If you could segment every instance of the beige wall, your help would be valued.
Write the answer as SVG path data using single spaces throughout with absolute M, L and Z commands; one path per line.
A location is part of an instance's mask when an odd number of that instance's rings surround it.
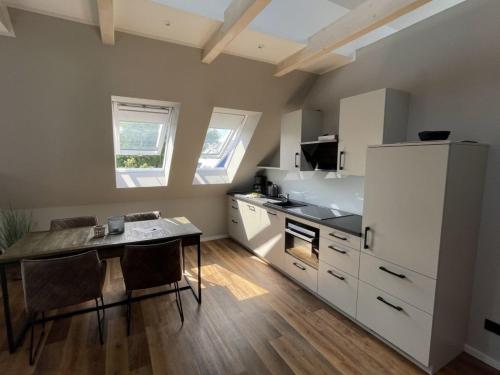
M 500 156 L 500 0 L 470 0 L 360 51 L 355 63 L 320 77 L 308 97 L 307 105 L 325 111 L 325 130 L 337 131 L 339 102 L 341 98 L 385 87 L 407 90 L 411 95 L 408 136 L 415 141 L 420 130 L 451 130 L 453 140 L 477 140 L 491 145 L 490 149 L 482 211 L 481 227 L 468 341 L 471 349 L 485 353 L 500 368 L 500 336 L 483 330 L 484 319 L 488 318 L 500 323 Z
M 298 72 L 281 79 L 272 77 L 275 66 L 226 55 L 220 56 L 211 66 L 200 63 L 201 50 L 120 33 L 114 47 L 101 44 L 97 28 L 27 12 L 10 9 L 17 38 L 0 37 L 0 207 L 8 206 L 31 208 L 95 206 L 101 212 L 99 206 L 120 203 L 142 202 L 137 208 L 150 206 L 149 202 L 176 200 L 177 212 L 181 213 L 183 204 L 187 212 L 193 212 L 204 196 L 209 202 L 205 205 L 207 216 L 198 215 L 198 225 L 210 235 L 225 233 L 225 208 L 212 201 L 212 197 L 221 197 L 227 190 L 250 182 L 257 164 L 278 142 L 281 112 L 301 104 L 302 96 L 316 79 L 314 75 Z M 181 107 L 170 178 L 169 187 L 126 189 L 115 189 L 110 95 L 181 102 Z M 193 186 L 192 181 L 211 112 L 214 105 L 264 113 L 232 185 Z M 87 211 L 76 209 L 60 211 L 69 214 Z M 45 220 L 44 211 L 37 210 L 41 223 Z M 218 225 L 211 222 L 214 212 Z

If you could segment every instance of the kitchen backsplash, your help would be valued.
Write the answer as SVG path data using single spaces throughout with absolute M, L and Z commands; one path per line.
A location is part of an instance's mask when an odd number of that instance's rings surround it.
M 277 170 L 266 170 L 266 174 L 269 180 L 280 186 L 281 192 L 290 194 L 290 198 L 308 203 L 339 209 L 358 214 L 362 214 L 363 206 L 363 198 L 364 178 L 352 176 L 346 177 L 340 177 L 334 172 L 292 172 Z

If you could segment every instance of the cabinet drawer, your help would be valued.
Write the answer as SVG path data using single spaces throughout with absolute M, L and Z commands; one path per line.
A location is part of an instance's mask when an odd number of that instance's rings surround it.
M 406 303 L 359 280 L 357 311 L 357 320 L 380 335 L 381 336 L 425 366 L 429 365 L 429 356 L 431 336 L 432 320 L 432 316 L 407 304 Z
M 301 283 L 312 291 L 317 292 L 318 271 L 315 269 L 295 258 L 286 253 L 285 254 L 285 269 L 286 273 L 296 280 Z
M 327 239 L 339 244 L 349 246 L 357 250 L 360 250 L 361 242 L 361 238 L 335 229 L 324 226 L 320 226 L 320 236 Z
M 364 281 L 426 312 L 432 315 L 433 313 L 436 281 L 433 279 L 384 261 L 370 255 L 362 253 L 361 255 L 359 279 Z
M 229 218 L 234 217 L 232 218 L 237 218 L 241 215 L 239 215 L 239 211 L 238 200 L 232 197 L 229 197 L 228 200 L 228 216 Z
M 319 259 L 324 262 L 356 277 L 358 277 L 360 252 L 349 247 L 330 240 L 325 238 L 320 238 L 320 244 Z
M 320 262 L 318 277 L 318 294 L 347 314 L 353 317 L 356 315 L 356 306 L 358 287 L 358 279 L 335 268 L 321 261 Z

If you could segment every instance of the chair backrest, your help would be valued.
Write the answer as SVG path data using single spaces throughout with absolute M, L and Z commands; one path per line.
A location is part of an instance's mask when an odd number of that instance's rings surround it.
M 149 211 L 151 212 L 146 212 L 132 213 L 125 215 L 125 222 L 144 221 L 160 219 L 161 215 L 160 211 Z
M 97 217 L 93 216 L 79 216 L 81 217 L 76 217 L 59 219 L 55 219 L 51 221 L 50 227 L 50 231 L 67 229 L 72 228 L 85 227 L 96 226 L 98 223 Z
M 173 283 L 182 280 L 181 240 L 169 241 L 171 242 L 147 245 L 129 245 L 125 246 L 125 251 L 121 261 L 122 268 L 126 289 L 130 290 L 150 288 L 162 285 Z
M 21 265 L 22 281 L 23 285 L 26 308 L 29 313 L 42 312 L 81 303 L 101 296 L 106 267 L 106 263 L 100 261 L 96 250 L 76 255 L 55 258 L 36 260 L 22 260 Z

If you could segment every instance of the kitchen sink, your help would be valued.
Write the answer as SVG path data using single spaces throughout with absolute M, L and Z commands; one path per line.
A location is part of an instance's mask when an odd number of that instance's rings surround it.
M 306 206 L 305 204 L 293 202 L 291 201 L 280 201 L 282 202 L 271 203 L 267 203 L 272 206 L 277 206 L 282 208 L 286 208 L 301 207 Z

